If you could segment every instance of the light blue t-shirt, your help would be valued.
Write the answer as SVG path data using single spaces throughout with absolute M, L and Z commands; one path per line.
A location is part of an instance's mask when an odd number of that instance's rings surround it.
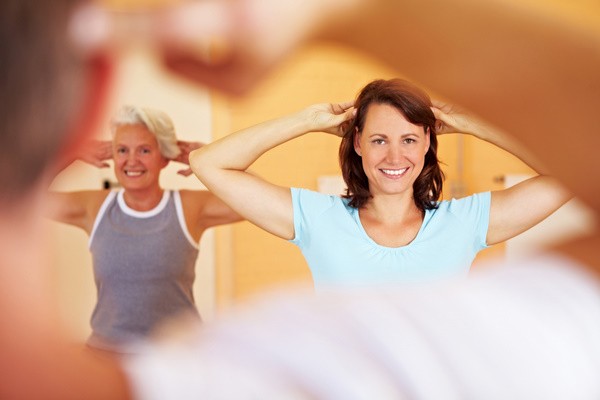
M 348 206 L 348 200 L 304 189 L 291 188 L 293 202 L 295 237 L 291 242 L 299 246 L 308 264 L 317 288 L 335 285 L 363 285 L 405 282 L 420 282 L 467 275 L 476 253 L 487 247 L 486 238 L 489 221 L 491 194 L 486 192 L 463 198 L 440 202 L 436 210 L 426 210 L 422 225 L 415 239 L 406 246 L 392 248 L 379 245 L 368 236 L 360 221 L 358 209 Z

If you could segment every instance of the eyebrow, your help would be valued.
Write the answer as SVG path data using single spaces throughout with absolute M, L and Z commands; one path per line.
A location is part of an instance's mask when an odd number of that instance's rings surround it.
M 115 142 L 114 145 L 118 147 L 120 146 L 127 147 L 151 147 L 152 145 L 152 143 L 144 143 L 134 146 L 130 146 L 126 144 L 117 142 Z
M 372 138 L 377 136 L 380 137 L 385 137 L 385 138 L 389 137 L 389 135 L 384 133 L 372 133 L 367 137 Z M 412 132 L 408 132 L 400 135 L 401 138 L 404 138 L 412 136 L 419 136 L 418 133 Z

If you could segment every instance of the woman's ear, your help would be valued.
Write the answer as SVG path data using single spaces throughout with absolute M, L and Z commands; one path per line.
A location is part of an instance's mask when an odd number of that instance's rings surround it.
M 358 130 L 358 127 L 355 127 L 355 132 L 353 136 L 353 143 L 354 149 L 357 154 L 362 157 L 361 143 L 360 142 L 361 134 Z

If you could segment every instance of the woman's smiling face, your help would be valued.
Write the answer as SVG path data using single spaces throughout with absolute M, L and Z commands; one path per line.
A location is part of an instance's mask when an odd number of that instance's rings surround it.
M 122 125 L 117 128 L 115 134 L 113 141 L 113 153 L 115 174 L 120 184 L 126 189 L 142 189 L 158 184 L 161 170 L 168 164 L 168 160 L 161 154 L 156 137 L 142 124 L 134 125 Z
M 373 196 L 384 194 L 389 195 L 409 192 L 412 197 L 413 185 L 424 167 L 425 156 L 429 148 L 429 133 L 424 131 L 423 127 L 412 124 L 394 107 L 388 104 L 380 104 L 374 103 L 369 106 L 362 132 L 356 135 L 354 146 L 355 150 L 362 158 L 362 165 L 369 182 L 369 190 Z

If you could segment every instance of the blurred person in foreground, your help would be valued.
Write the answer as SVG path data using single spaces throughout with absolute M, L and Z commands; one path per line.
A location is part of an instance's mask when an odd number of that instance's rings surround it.
M 113 77 L 113 63 L 107 55 L 96 51 L 87 52 L 74 46 L 69 30 L 73 10 L 83 5 L 84 1 L 62 0 L 43 2 L 28 0 L 8 0 L 0 3 L 0 125 L 0 188 L 0 355 L 0 399 L 126 399 L 128 390 L 124 375 L 115 361 L 93 356 L 71 341 L 71 337 L 60 323 L 49 260 L 48 224 L 44 221 L 47 210 L 47 191 L 51 181 L 60 167 L 99 125 L 104 118 L 103 111 Z
M 600 395 L 600 281 L 599 232 L 561 246 L 535 258 L 508 267 L 487 269 L 460 284 L 418 288 L 397 295 L 386 291 L 338 292 L 316 297 L 299 294 L 272 295 L 222 317 L 209 327 L 182 329 L 182 335 L 146 343 L 144 355 L 131 357 L 118 364 L 71 348 L 68 334 L 57 322 L 46 262 L 43 218 L 47 187 L 55 166 L 96 125 L 110 78 L 110 63 L 95 45 L 106 43 L 103 35 L 83 37 L 77 28 L 80 52 L 69 45 L 67 22 L 70 2 L 58 0 L 49 4 L 22 0 L 1 2 L 2 85 L 2 181 L 0 285 L 0 377 L 0 398 L 114 399 L 129 398 L 420 398 L 424 399 L 495 398 L 564 398 L 597 399 Z M 330 29 L 340 29 L 339 40 L 370 51 L 459 105 L 463 105 L 521 139 L 573 192 L 599 212 L 600 176 L 593 160 L 600 136 L 594 129 L 593 111 L 600 102 L 597 73 L 600 68 L 600 32 L 543 16 L 533 19 L 530 10 L 511 3 L 464 1 L 376 1 L 336 2 L 296 1 L 291 24 L 282 15 L 258 26 L 262 34 L 282 42 L 279 49 L 291 49 L 303 39 L 325 37 L 314 25 L 301 23 L 315 17 Z M 242 91 L 286 53 L 264 43 L 274 54 L 252 53 L 253 48 L 245 47 L 245 63 L 233 68 L 234 51 L 220 60 L 222 69 L 201 64 L 182 51 L 186 44 L 169 28 L 161 40 L 170 40 L 168 64 L 189 76 L 201 70 L 195 78 L 226 89 Z M 200 21 L 208 16 L 201 7 L 230 7 L 212 16 L 220 26 L 251 39 L 252 19 L 236 26 L 237 6 L 261 7 L 266 1 L 190 2 L 184 13 L 167 16 L 171 21 L 179 15 Z M 431 57 L 399 56 L 397 37 L 412 37 L 401 44 L 441 59 L 433 64 Z M 88 27 L 105 17 L 90 10 L 76 15 L 75 24 Z M 291 31 L 270 29 L 281 23 Z M 164 19 L 152 32 L 162 32 Z M 277 0 L 271 6 L 291 3 Z M 238 80 L 227 80 L 230 71 Z

